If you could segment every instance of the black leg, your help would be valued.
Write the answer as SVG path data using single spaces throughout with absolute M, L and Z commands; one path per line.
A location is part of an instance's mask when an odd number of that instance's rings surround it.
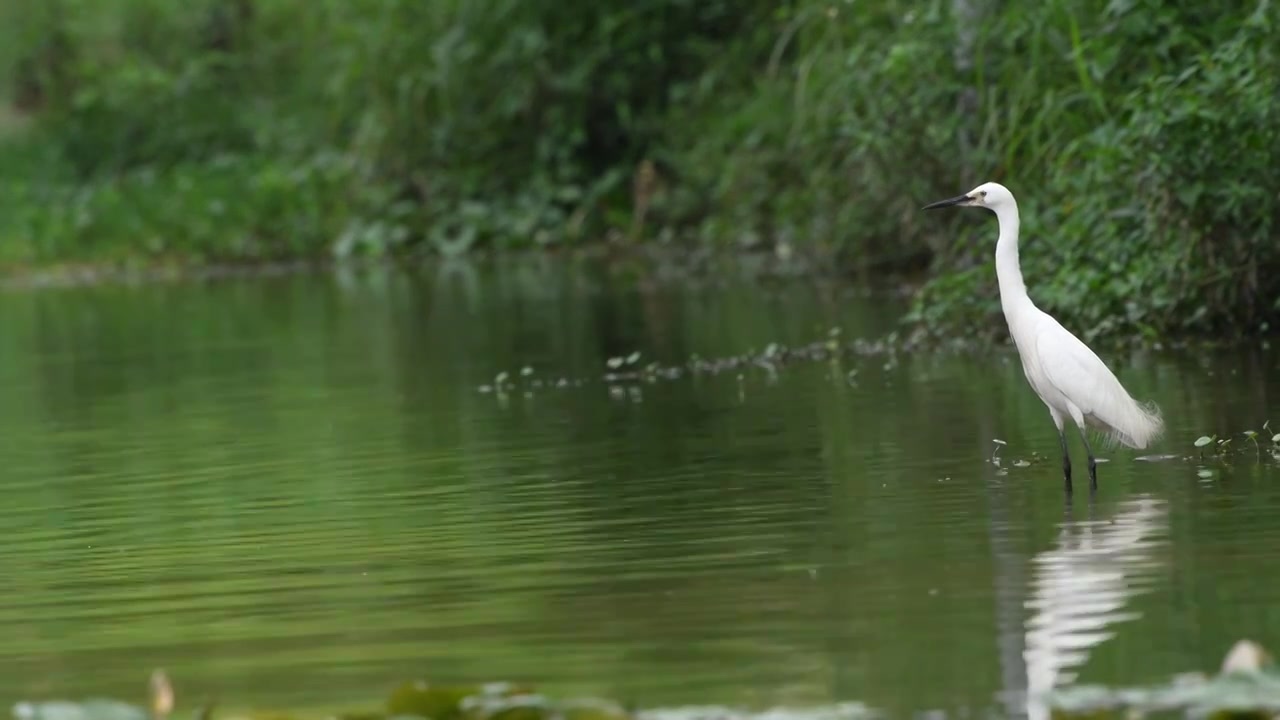
M 1064 476 L 1064 488 L 1069 494 L 1072 490 L 1071 471 L 1071 465 L 1066 435 L 1064 430 L 1059 430 L 1061 448 L 1063 457 L 1062 461 L 1062 465 Z
M 1088 457 L 1088 471 L 1090 479 L 1090 487 L 1091 491 L 1097 489 L 1096 460 L 1093 454 L 1085 433 L 1085 430 L 1081 427 L 1080 432 Z

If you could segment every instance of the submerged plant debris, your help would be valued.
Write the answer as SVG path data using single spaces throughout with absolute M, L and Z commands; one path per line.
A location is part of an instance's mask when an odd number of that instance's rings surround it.
M 478 386 L 477 392 L 502 396 L 546 390 L 559 390 L 602 384 L 612 387 L 649 384 L 693 377 L 733 374 L 742 380 L 747 372 L 760 374 L 770 383 L 776 382 L 781 371 L 791 366 L 826 362 L 833 363 L 854 358 L 882 358 L 886 370 L 898 366 L 901 357 L 913 348 L 895 332 L 876 339 L 861 338 L 843 339 L 840 327 L 832 327 L 823 337 L 798 346 L 772 342 L 760 349 L 750 349 L 740 354 L 708 359 L 694 353 L 681 364 L 664 365 L 655 361 L 645 362 L 639 351 L 606 359 L 600 374 L 590 377 L 573 377 L 540 374 L 532 367 L 524 367 L 517 373 L 502 371 L 496 373 L 492 382 Z M 840 381 L 856 386 L 858 369 L 840 369 Z M 974 345 L 964 347 L 972 352 L 990 349 Z

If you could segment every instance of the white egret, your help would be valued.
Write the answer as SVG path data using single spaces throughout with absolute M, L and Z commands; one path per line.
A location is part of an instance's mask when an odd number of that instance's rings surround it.
M 927 205 L 924 210 L 956 206 L 985 208 L 995 213 L 1000 229 L 994 257 L 1002 310 L 1028 382 L 1047 407 L 1060 437 L 1066 490 L 1071 490 L 1071 466 L 1064 424 L 1069 417 L 1078 428 L 1087 453 L 1091 491 L 1097 487 L 1096 461 L 1086 435 L 1086 425 L 1105 433 L 1109 439 L 1137 449 L 1146 448 L 1163 430 L 1163 421 L 1158 407 L 1151 403 L 1141 404 L 1133 399 L 1101 359 L 1086 345 L 1051 316 L 1038 308 L 1029 297 L 1021 273 L 1018 250 L 1020 219 L 1017 204 L 1011 192 L 1000 183 L 983 183 L 966 194 Z

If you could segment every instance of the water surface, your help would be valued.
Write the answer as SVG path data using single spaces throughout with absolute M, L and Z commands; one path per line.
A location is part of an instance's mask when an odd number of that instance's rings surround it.
M 770 346 L 876 337 L 893 326 L 903 301 L 813 282 L 734 279 L 699 284 L 546 259 L 471 266 L 11 292 L 0 301 L 0 484 L 6 497 L 0 560 L 10 587 L 0 600 L 0 701 L 99 694 L 141 700 L 150 668 L 166 667 L 187 703 L 212 695 L 245 707 L 321 707 L 373 701 L 400 678 L 528 681 L 557 694 L 605 695 L 648 707 L 696 704 L 815 706 L 857 700 L 896 715 L 1026 714 L 1026 691 L 1069 682 L 1144 683 L 1215 665 L 1240 636 L 1277 644 L 1280 477 L 1274 460 L 1238 454 L 1231 464 L 1177 460 L 1147 463 L 1130 450 L 1107 451 L 1098 497 L 1063 498 L 1054 429 L 1012 355 L 863 355 L 770 368 L 753 365 L 648 382 L 604 382 L 612 358 L 640 357 L 616 370 L 716 362 Z M 1106 357 L 1135 394 L 1161 403 L 1170 431 L 1156 453 L 1194 454 L 1190 442 L 1203 432 L 1236 433 L 1279 417 L 1275 355 L 1262 349 L 1203 356 L 1159 352 Z M 503 371 L 517 387 L 503 393 L 481 390 Z M 1000 465 L 987 461 L 1001 438 Z

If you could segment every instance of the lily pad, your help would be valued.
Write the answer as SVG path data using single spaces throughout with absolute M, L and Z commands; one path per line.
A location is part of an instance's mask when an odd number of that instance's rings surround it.
M 605 700 L 585 699 L 580 699 L 565 702 L 560 708 L 562 720 L 629 720 L 632 716 L 620 705 Z
M 619 705 L 603 700 L 587 698 L 557 702 L 540 695 L 526 694 L 505 697 L 473 696 L 465 699 L 462 704 L 467 720 L 630 720 L 631 715 Z
M 1210 678 L 1198 673 L 1182 674 L 1163 685 L 1129 688 L 1111 688 L 1095 685 L 1074 686 L 1049 692 L 1042 698 L 1056 718 L 1083 718 L 1124 717 L 1151 713 L 1180 711 L 1187 717 L 1217 720 L 1255 718 L 1271 718 L 1280 712 L 1280 677 L 1265 650 L 1252 641 L 1242 640 L 1235 645 L 1223 661 L 1222 672 Z
M 1258 713 L 1260 717 L 1269 717 L 1280 711 L 1280 675 L 1270 672 L 1229 673 L 1206 680 L 1185 679 L 1160 686 L 1140 688 L 1109 688 L 1098 686 L 1077 686 L 1056 691 L 1047 699 L 1055 717 L 1071 718 L 1090 717 L 1105 717 L 1112 713 L 1145 713 L 1181 711 L 1192 717 L 1214 717 L 1221 713 L 1232 713 L 1231 717 L 1246 717 L 1240 713 Z
M 151 715 L 141 707 L 115 700 L 97 698 L 78 702 L 56 700 L 41 702 L 17 702 L 12 709 L 12 715 L 15 720 L 151 720 Z
M 478 695 L 464 699 L 463 708 L 469 720 L 550 720 L 556 717 L 555 707 L 541 695 L 520 695 L 512 697 L 495 697 Z
M 694 706 L 674 708 L 661 708 L 642 710 L 637 713 L 638 720 L 871 720 L 886 717 L 881 711 L 861 703 L 850 702 L 829 706 L 798 708 L 777 707 L 759 712 L 753 712 L 722 706 Z
M 302 720 L 299 716 L 276 710 L 256 710 L 241 716 L 232 716 L 222 720 Z
M 530 690 L 507 683 L 493 683 L 482 685 L 443 686 L 433 685 L 424 681 L 413 681 L 400 686 L 391 693 L 386 706 L 387 714 L 392 716 L 403 715 L 414 716 L 428 720 L 457 720 L 464 715 L 464 702 L 470 698 L 493 699 L 528 694 Z

